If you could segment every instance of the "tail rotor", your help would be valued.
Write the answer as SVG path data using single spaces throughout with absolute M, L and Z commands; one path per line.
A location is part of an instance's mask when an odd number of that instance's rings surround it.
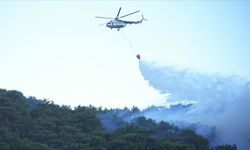
M 143 14 L 142 13 L 142 18 L 140 22 L 142 22 L 144 19 L 144 21 L 148 21 L 148 20 L 144 18 Z

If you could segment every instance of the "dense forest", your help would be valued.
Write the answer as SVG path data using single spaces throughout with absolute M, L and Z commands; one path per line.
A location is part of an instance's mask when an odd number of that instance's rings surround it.
M 140 116 L 136 117 L 131 120 L 127 121 L 117 115 L 117 109 L 108 109 L 96 108 L 92 106 L 79 106 L 72 108 L 69 106 L 60 106 L 55 104 L 51 101 L 45 100 L 39 100 L 34 97 L 25 98 L 21 92 L 15 91 L 11 91 L 0 89 L 0 150 L 51 150 L 56 149 L 61 150 L 65 149 L 70 150 L 139 150 L 209 150 L 213 149 L 220 150 L 237 150 L 236 145 L 223 145 L 213 148 L 209 147 L 209 143 L 207 139 L 195 133 L 192 129 L 181 129 L 167 122 L 162 121 L 158 122 L 151 119 Z M 131 109 L 125 108 L 128 115 L 139 110 L 135 107 Z

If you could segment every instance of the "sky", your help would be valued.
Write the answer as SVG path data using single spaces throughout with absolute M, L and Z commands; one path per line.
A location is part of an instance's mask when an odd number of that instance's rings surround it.
M 38 98 L 53 100 L 56 104 L 73 106 L 82 105 L 90 105 L 106 107 L 129 107 L 136 106 L 143 108 L 152 105 L 161 105 L 165 103 L 165 97 L 147 83 L 142 76 L 135 55 L 140 53 L 144 61 L 153 62 L 160 65 L 175 66 L 212 74 L 216 73 L 228 76 L 235 75 L 250 80 L 250 1 L 123 1 L 65 1 L 0 1 L 0 66 L 1 70 L 0 83 L 0 88 L 11 90 L 19 90 L 26 96 L 34 96 Z M 123 19 L 135 21 L 141 19 L 141 13 L 148 20 L 139 25 L 129 25 L 119 31 L 110 29 L 99 25 L 110 20 L 97 19 L 93 16 L 100 16 L 115 17 L 120 6 L 122 15 L 138 10 L 141 12 Z

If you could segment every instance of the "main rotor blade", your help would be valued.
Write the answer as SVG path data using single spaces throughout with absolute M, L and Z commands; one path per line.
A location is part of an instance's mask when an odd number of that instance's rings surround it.
M 105 17 L 95 16 L 96 18 L 105 19 L 113 19 L 115 18 L 109 17 Z
M 141 11 L 136 11 L 122 16 L 120 17 L 118 18 L 123 18 L 136 13 L 140 12 Z
M 118 12 L 116 18 L 118 18 L 121 10 L 121 7 L 120 7 Z
M 98 26 L 102 26 L 106 24 L 107 23 L 103 23 Z

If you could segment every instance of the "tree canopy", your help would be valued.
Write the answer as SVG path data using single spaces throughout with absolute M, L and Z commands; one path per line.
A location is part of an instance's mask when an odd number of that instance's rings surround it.
M 89 150 L 153 150 L 159 149 L 172 150 L 209 150 L 209 143 L 207 139 L 198 135 L 191 129 L 180 129 L 175 126 L 163 121 L 159 122 L 140 116 L 134 119 L 130 122 L 126 122 L 114 113 L 111 115 L 105 115 L 118 110 L 96 108 L 92 106 L 79 106 L 72 109 L 70 106 L 59 106 L 48 100 L 39 100 L 34 97 L 25 98 L 21 92 L 15 91 L 8 91 L 0 88 L 0 146 L 1 150 L 52 150 L 56 149 L 61 150 L 82 150 L 80 149 Z M 117 125 L 113 130 L 107 130 L 104 125 L 105 121 L 103 120 L 108 120 L 106 125 Z M 135 106 L 131 111 L 134 112 L 138 111 Z M 217 147 L 218 150 L 225 148 L 223 147 Z M 128 115 L 130 111 L 126 108 Z M 237 149 L 236 146 L 231 148 Z

